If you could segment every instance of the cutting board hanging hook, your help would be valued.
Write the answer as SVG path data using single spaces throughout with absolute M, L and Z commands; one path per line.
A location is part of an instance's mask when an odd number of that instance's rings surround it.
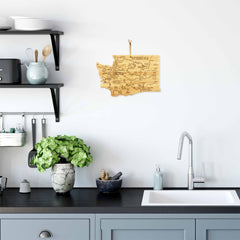
M 132 40 L 128 40 L 129 44 L 130 57 L 131 57 L 132 45 Z

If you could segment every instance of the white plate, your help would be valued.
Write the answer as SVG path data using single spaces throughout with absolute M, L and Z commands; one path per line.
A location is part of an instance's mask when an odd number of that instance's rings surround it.
M 43 29 L 45 28 L 29 28 L 25 27 L 17 28 L 15 26 L 15 30 L 22 31 L 42 31 L 46 30 L 44 31 L 51 30 L 53 30 L 49 28 Z
M 51 29 L 50 22 L 47 20 L 42 19 L 38 18 L 34 18 L 20 17 L 12 17 L 15 21 L 15 29 L 18 30 L 32 31 L 45 30 L 49 30 Z

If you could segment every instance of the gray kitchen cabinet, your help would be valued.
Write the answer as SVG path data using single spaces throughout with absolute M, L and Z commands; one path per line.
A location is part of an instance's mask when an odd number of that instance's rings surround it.
M 79 214 L 75 214 L 0 214 L 1 224 L 1 240 L 29 240 L 40 239 L 40 235 L 46 239 L 48 234 L 51 240 L 157 240 L 240 240 L 240 214 Z
M 196 240 L 239 240 L 240 238 L 240 219 L 202 219 L 198 220 L 197 218 L 196 223 Z
M 163 214 L 97 214 L 96 221 L 96 240 L 156 240 L 211 240 L 240 240 L 240 214 Z
M 65 214 L 61 214 L 55 215 L 48 214 L 44 216 L 42 215 L 33 214 L 28 216 L 23 215 L 14 217 L 4 218 L 1 221 L 1 240 L 28 240 L 41 239 L 64 240 L 91 240 L 95 239 L 93 225 L 94 227 L 94 216 L 89 215 L 89 216 L 78 215 L 76 216 L 65 216 Z
M 147 240 L 167 240 L 195 240 L 195 219 L 149 219 L 141 218 L 141 214 L 138 218 L 133 218 L 129 214 L 129 218 L 125 218 L 117 219 L 119 218 L 111 219 L 100 219 L 100 232 L 101 236 L 100 239 L 105 240 Z

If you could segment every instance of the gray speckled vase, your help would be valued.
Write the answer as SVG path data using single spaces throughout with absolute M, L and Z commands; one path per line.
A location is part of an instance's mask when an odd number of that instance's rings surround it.
M 52 186 L 55 191 L 62 194 L 67 193 L 71 191 L 74 185 L 75 177 L 75 172 L 74 165 L 70 163 L 63 163 L 61 164 L 55 164 L 52 168 Z

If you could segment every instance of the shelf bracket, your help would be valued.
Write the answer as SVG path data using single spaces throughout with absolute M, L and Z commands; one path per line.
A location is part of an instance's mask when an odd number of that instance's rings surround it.
M 50 34 L 52 46 L 53 48 L 53 52 L 55 63 L 55 67 L 56 71 L 59 71 L 60 69 L 60 35 L 58 34 Z
M 56 122 L 59 122 L 60 120 L 60 88 L 50 88 L 52 99 L 54 110 Z

